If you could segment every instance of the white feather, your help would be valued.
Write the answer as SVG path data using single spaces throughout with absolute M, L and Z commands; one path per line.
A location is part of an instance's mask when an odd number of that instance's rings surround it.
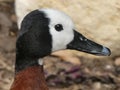
M 41 59 L 38 59 L 38 63 L 39 65 L 43 65 L 43 59 L 39 58 Z
M 53 9 L 42 9 L 39 11 L 44 11 L 45 12 L 47 16 L 50 20 L 49 29 L 50 27 L 50 33 L 52 37 L 52 51 L 60 50 L 61 49 L 65 49 L 68 43 L 70 43 L 73 39 L 74 35 L 73 31 L 74 27 L 74 25 L 70 17 L 68 16 L 64 13 L 60 11 Z M 63 30 L 61 31 L 56 31 L 54 27 L 56 24 L 62 24 L 63 26 Z

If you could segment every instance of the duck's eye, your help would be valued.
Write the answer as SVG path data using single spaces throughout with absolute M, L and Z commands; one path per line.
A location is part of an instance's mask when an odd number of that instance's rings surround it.
M 56 23 L 55 28 L 57 31 L 62 31 L 63 30 L 63 26 L 61 24 L 57 24 Z

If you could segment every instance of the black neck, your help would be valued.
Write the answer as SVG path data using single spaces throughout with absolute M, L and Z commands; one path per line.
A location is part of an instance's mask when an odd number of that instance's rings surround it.
M 38 59 L 50 54 L 52 50 L 52 37 L 49 31 L 49 26 L 48 26 L 50 21 L 46 16 L 44 13 L 45 12 L 41 12 L 37 10 L 35 11 L 34 11 L 26 16 L 22 22 L 21 27 L 18 38 L 17 37 L 16 48 L 16 72 L 17 72 L 26 68 L 30 66 L 38 65 Z
M 21 56 L 20 54 L 16 54 L 16 58 L 15 67 L 15 71 L 16 73 L 22 70 L 32 66 L 38 66 L 39 64 L 38 63 L 38 59 L 40 58 L 33 57 Z

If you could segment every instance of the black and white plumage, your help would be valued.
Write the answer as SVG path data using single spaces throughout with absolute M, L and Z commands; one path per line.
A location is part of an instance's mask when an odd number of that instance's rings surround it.
M 25 17 L 22 22 L 16 45 L 17 50 L 16 57 L 16 72 L 17 72 L 30 66 L 39 65 L 39 63 L 42 64 L 42 59 L 43 57 L 48 55 L 52 52 L 64 49 L 70 49 L 77 50 L 93 54 L 98 55 L 110 55 L 110 53 L 111 53 L 109 49 L 90 40 L 85 37 L 81 34 L 76 31 L 75 30 L 74 24 L 70 17 L 63 13 L 63 12 L 53 9 L 42 9 L 38 10 L 35 10 L 30 13 L 26 16 Z
M 109 49 L 90 40 L 85 37 L 81 34 L 76 31 L 73 23 L 69 16 L 60 11 L 52 9 L 41 9 L 39 10 L 35 10 L 30 13 L 27 15 L 25 17 L 22 22 L 19 34 L 17 39 L 16 46 L 16 57 L 15 72 L 16 70 L 15 78 L 10 90 L 49 90 L 46 83 L 44 74 L 43 69 L 43 60 L 42 58 L 48 55 L 52 52 L 64 49 L 69 49 L 81 51 L 96 55 L 110 55 L 111 53 Z

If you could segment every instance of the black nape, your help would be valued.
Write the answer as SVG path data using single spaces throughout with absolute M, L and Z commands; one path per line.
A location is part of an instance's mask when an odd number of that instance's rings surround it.
M 38 10 L 34 10 L 36 11 L 33 11 L 26 16 L 25 17 L 22 22 L 20 31 L 17 39 L 16 46 L 16 72 L 20 72 L 19 71 L 24 69 L 30 66 L 37 65 L 38 65 L 38 59 L 50 54 L 51 53 L 52 45 L 52 38 L 49 32 L 49 26 L 48 26 L 50 21 L 49 18 L 47 18 L 44 12 Z

